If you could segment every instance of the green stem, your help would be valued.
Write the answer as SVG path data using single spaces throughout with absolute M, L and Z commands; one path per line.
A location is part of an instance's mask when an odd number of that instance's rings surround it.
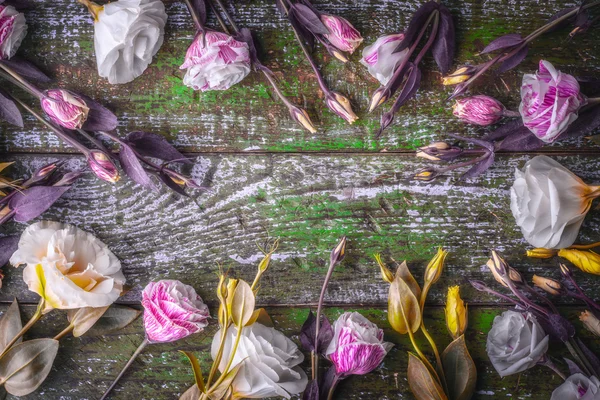
M 131 365 L 132 365 L 133 361 L 137 358 L 149 343 L 148 339 L 144 338 L 143 342 L 140 344 L 132 356 L 108 389 L 105 391 L 100 400 L 105 400 L 109 394 L 116 385 L 120 379 Z
M 6 346 L 0 355 L 0 360 L 8 351 L 43 315 L 43 310 L 45 306 L 45 300 L 41 299 L 39 303 L 35 313 L 27 323 L 11 340 Z
M 225 369 L 223 370 L 221 375 L 214 385 L 218 387 L 219 384 L 223 382 L 227 375 L 233 363 L 242 334 L 244 326 L 237 326 L 237 333 L 234 345 L 230 354 L 228 362 Z M 210 388 L 207 388 L 207 392 L 210 392 Z
M 224 349 L 226 336 L 229 324 L 221 328 L 221 339 L 218 351 L 216 356 L 214 360 L 207 380 L 205 385 L 208 389 L 212 381 L 220 364 L 222 357 Z M 226 315 L 224 320 L 226 321 L 228 320 L 228 316 Z

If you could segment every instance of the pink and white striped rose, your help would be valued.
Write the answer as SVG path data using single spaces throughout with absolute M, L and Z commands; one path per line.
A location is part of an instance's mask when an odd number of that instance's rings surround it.
M 547 61 L 541 60 L 539 64 L 539 70 L 535 75 L 531 74 L 524 75 L 521 90 L 521 103 L 519 108 L 524 124 L 528 128 L 540 139 L 545 142 L 550 143 L 557 139 L 578 117 L 578 111 L 587 101 L 586 97 L 580 93 L 580 85 L 574 77 L 556 70 L 552 64 Z
M 142 304 L 144 308 L 143 320 L 147 337 L 150 343 L 160 343 L 176 341 L 203 330 L 208 324 L 209 313 L 208 308 L 193 288 L 176 280 L 163 280 L 156 282 L 150 282 L 142 292 Z
M 227 90 L 247 76 L 251 68 L 251 63 L 249 49 L 247 43 L 236 40 L 231 36 L 221 32 L 209 31 L 204 34 L 198 34 L 188 49 L 184 62 L 180 69 L 187 69 L 183 82 L 187 86 L 199 91 L 218 90 Z
M 5 59 L 9 59 L 13 57 L 18 49 L 27 32 L 27 27 L 24 15 L 16 10 L 13 6 L 6 6 L 0 5 L 0 60 Z
M 45 96 L 41 100 L 41 107 L 51 120 L 57 124 L 68 129 L 77 129 L 82 127 L 88 117 L 89 109 L 85 101 L 80 97 L 68 91 L 59 89 L 52 89 L 45 92 Z
M 399 33 L 380 37 L 372 44 L 363 49 L 363 58 L 359 61 L 368 68 L 368 72 L 379 81 L 382 85 L 386 85 L 393 75 L 396 69 L 406 57 L 409 50 L 408 48 L 400 52 L 392 53 L 404 38 L 404 33 Z
M 341 315 L 334 324 L 334 336 L 326 352 L 326 354 L 334 365 L 336 369 L 336 374 L 340 379 L 351 375 L 363 375 L 368 373 L 375 369 L 382 361 L 393 345 L 394 344 L 383 341 L 383 331 L 359 313 L 355 312 L 348 312 Z
M 361 34 L 353 27 L 351 23 L 342 17 L 322 14 L 321 16 L 321 20 L 328 29 L 330 33 L 324 35 L 334 47 L 342 51 L 352 53 L 359 47 L 363 40 Z

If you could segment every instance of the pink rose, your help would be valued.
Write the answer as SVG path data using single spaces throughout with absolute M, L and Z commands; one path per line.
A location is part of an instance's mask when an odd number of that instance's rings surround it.
M 475 96 L 469 97 L 457 100 L 453 108 L 453 114 L 462 121 L 468 123 L 483 126 L 487 126 L 495 123 L 502 118 L 505 108 L 499 101 L 491 97 L 483 95 L 477 95 Z
M 326 15 L 322 15 L 321 20 L 325 26 L 329 29 L 330 33 L 323 36 L 325 36 L 333 46 L 342 51 L 353 53 L 360 45 L 363 40 L 361 35 L 346 19 L 336 16 Z
M 383 342 L 383 331 L 359 313 L 353 312 L 347 312 L 340 316 L 334 325 L 334 336 L 326 352 L 326 354 L 335 366 L 336 370 L 336 374 L 340 379 L 351 375 L 361 375 L 369 373 L 377 367 L 381 363 L 393 344 L 387 342 Z
M 23 14 L 18 12 L 13 6 L 6 6 L 0 5 L 0 59 L 9 59 L 14 56 L 27 32 L 27 27 L 25 18 Z
M 142 292 L 142 304 L 144 308 L 143 320 L 147 337 L 151 343 L 159 343 L 175 341 L 201 331 L 208 325 L 207 320 L 209 316 L 208 308 L 193 288 L 176 280 L 164 280 L 157 282 L 150 282 Z
M 88 116 L 89 109 L 85 101 L 80 97 L 66 90 L 52 89 L 47 91 L 41 101 L 41 106 L 44 111 L 52 121 L 61 126 L 68 129 L 77 129 L 82 127 Z
M 530 74 L 524 75 L 521 90 L 521 96 L 522 100 L 519 109 L 525 126 L 531 130 L 540 140 L 550 143 L 557 139 L 559 135 L 565 131 L 571 123 L 577 119 L 579 109 L 588 101 L 580 92 L 580 85 L 574 77 L 556 70 L 549 62 L 541 60 L 539 64 L 539 70 L 536 75 Z
M 180 69 L 188 69 L 183 80 L 185 85 L 194 89 L 203 91 L 212 90 L 226 90 L 246 77 L 250 71 L 251 63 L 248 44 L 236 40 L 231 36 L 221 32 L 209 31 L 204 34 L 198 34 L 188 49 L 184 62 Z
M 363 57 L 360 61 L 363 65 L 367 67 L 370 74 L 378 80 L 382 85 L 386 85 L 392 77 L 395 70 L 407 56 L 409 50 L 408 48 L 400 52 L 392 53 L 404 38 L 404 33 L 397 33 L 380 37 L 372 45 L 365 47 L 362 53 Z

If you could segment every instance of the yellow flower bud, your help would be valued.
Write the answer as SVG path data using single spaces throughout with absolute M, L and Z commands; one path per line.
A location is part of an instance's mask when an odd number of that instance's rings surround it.
M 391 284 L 392 283 L 394 279 L 394 275 L 387 267 L 383 262 L 381 258 L 380 254 L 374 254 L 374 257 L 378 264 L 380 268 L 383 280 Z
M 531 250 L 527 250 L 526 254 L 528 257 L 542 259 L 547 259 L 552 257 L 556 255 L 557 254 L 557 250 L 551 249 L 540 248 L 536 248 Z
M 542 277 L 535 274 L 532 279 L 534 286 L 538 287 L 548 293 L 554 295 L 559 295 L 562 288 L 562 284 L 555 280 L 548 278 Z
M 580 314 L 579 318 L 583 323 L 586 329 L 587 329 L 591 332 L 597 336 L 600 336 L 600 320 L 593 314 L 589 311 L 586 310 Z
M 469 72 L 471 68 L 466 67 L 462 67 L 457 70 L 452 74 L 442 78 L 442 84 L 446 86 L 447 85 L 455 85 L 463 82 L 471 78 L 472 74 Z
M 448 251 L 444 250 L 440 247 L 435 255 L 429 263 L 425 270 L 424 279 L 426 285 L 431 285 L 437 282 L 442 273 L 446 256 L 448 255 Z
M 440 161 L 440 158 L 429 154 L 423 151 L 417 151 L 416 153 L 416 157 L 418 157 L 426 159 L 433 161 Z
M 566 259 L 571 262 L 575 266 L 583 271 L 591 274 L 600 275 L 600 255 L 590 250 L 585 251 L 574 249 L 562 249 L 558 252 L 558 256 Z
M 456 339 L 462 335 L 463 335 L 466 329 L 468 319 L 467 308 L 460 296 L 460 290 L 459 286 L 452 286 L 448 288 L 447 299 L 445 311 L 446 321 L 447 327 L 453 339 Z

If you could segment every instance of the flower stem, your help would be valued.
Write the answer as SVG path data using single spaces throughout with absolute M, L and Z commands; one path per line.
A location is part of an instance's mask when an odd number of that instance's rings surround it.
M 9 212 L 1 218 L 0 219 L 0 225 L 1 225 L 13 218 L 13 217 L 16 213 L 16 211 L 12 210 Z
M 149 343 L 148 339 L 146 337 L 135 351 L 124 367 L 116 378 L 107 390 L 105 391 L 100 400 L 105 400 L 111 391 L 116 385 L 120 379 L 131 365 L 133 362 L 145 348 Z
M 320 319 L 326 290 L 333 272 L 336 262 L 334 261 L 329 263 L 330 264 L 322 286 L 316 313 L 315 334 L 315 341 L 314 346 L 315 356 L 313 359 L 312 378 L 317 380 L 318 374 L 318 369 L 319 357 L 318 350 L 320 326 Z
M 45 306 L 45 300 L 42 298 L 40 301 L 34 314 L 26 324 L 11 340 L 6 346 L 0 355 L 0 360 L 17 341 L 41 318 L 43 314 L 43 310 Z
M 240 32 L 235 22 L 228 12 L 221 0 L 214 0 L 216 3 L 221 9 L 223 13 L 227 19 L 229 23 L 235 32 L 236 33 Z
M 334 392 L 337 387 L 337 386 L 340 381 L 340 376 L 337 374 L 335 374 L 330 388 L 328 392 L 327 400 L 332 400 Z
M 237 332 L 235 342 L 230 354 L 228 362 L 222 373 L 215 383 L 214 386 L 218 387 L 219 383 L 220 385 L 226 377 L 232 365 L 240 342 L 244 327 L 242 326 L 237 326 Z M 210 389 L 207 384 L 207 391 L 210 392 Z
M 550 358 L 546 356 L 544 361 L 539 363 L 541 365 L 545 366 L 549 368 L 554 372 L 561 378 L 564 380 L 568 379 L 567 378 L 558 368 Z
M 9 75 L 23 87 L 28 91 L 40 99 L 46 96 L 39 90 L 39 89 L 31 84 L 15 71 L 3 62 L 0 61 L 0 67 Z
M 591 366 L 589 362 L 577 345 L 573 338 L 569 338 L 569 341 L 564 342 L 568 349 L 571 353 L 575 359 L 579 361 L 580 366 L 588 376 L 595 375 Z
M 59 340 L 65 336 L 73 331 L 74 327 L 74 325 L 73 324 L 69 324 L 66 328 L 54 337 L 54 340 Z
M 193 6 L 190 0 L 184 0 L 187 6 L 193 21 L 196 26 L 197 30 L 202 33 L 205 32 L 205 28 L 201 21 L 199 16 Z

